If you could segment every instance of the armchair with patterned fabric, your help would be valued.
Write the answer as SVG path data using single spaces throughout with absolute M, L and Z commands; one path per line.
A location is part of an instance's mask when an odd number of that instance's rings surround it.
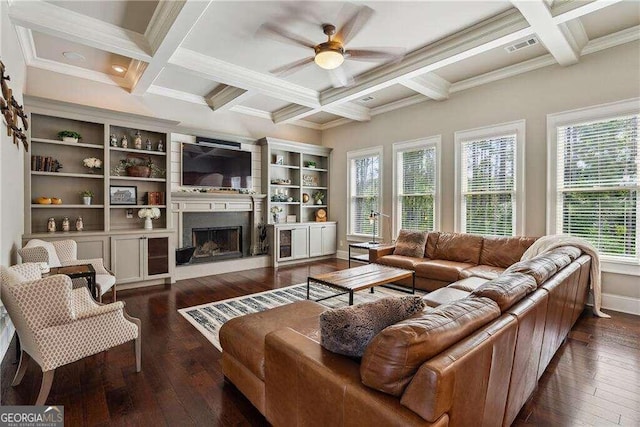
M 39 365 L 43 373 L 41 388 L 35 404 L 44 405 L 50 390 L 56 368 L 104 351 L 130 341 L 135 341 L 136 369 L 139 373 L 141 369 L 141 327 L 140 320 L 129 316 L 124 310 L 124 302 L 116 302 L 104 305 L 95 302 L 86 287 L 73 289 L 71 279 L 65 275 L 53 275 L 42 279 L 38 263 L 25 263 L 11 267 L 0 267 L 1 289 L 2 300 L 15 327 L 21 344 L 20 362 L 11 386 L 18 386 L 25 374 L 29 357 Z
M 116 301 L 116 280 L 114 275 L 105 268 L 102 258 L 90 259 L 77 259 L 77 243 L 73 240 L 63 240 L 50 242 L 37 239 L 32 239 L 26 244 L 24 248 L 18 250 L 23 262 L 45 262 L 51 267 L 55 267 L 87 264 L 91 264 L 96 272 L 96 287 L 98 291 L 98 301 L 102 302 L 102 296 L 111 288 L 112 292 L 113 301 Z M 86 285 L 85 279 L 73 279 L 74 287 Z

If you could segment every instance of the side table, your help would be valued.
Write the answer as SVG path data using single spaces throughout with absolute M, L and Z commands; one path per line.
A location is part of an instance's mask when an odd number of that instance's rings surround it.
M 357 262 L 369 264 L 369 249 L 377 248 L 381 246 L 385 246 L 385 243 L 380 243 L 362 242 L 360 243 L 350 243 L 348 251 L 349 255 L 348 261 L 349 263 L 349 268 L 351 268 L 351 262 L 352 260 Z M 354 254 L 352 257 L 352 249 L 366 250 L 367 252 L 364 254 Z
M 95 300 L 96 296 L 96 274 L 95 270 L 91 264 L 84 264 L 80 265 L 76 265 L 57 267 L 50 268 L 50 275 L 58 274 L 62 274 L 66 275 L 72 279 L 79 278 L 86 278 L 88 287 L 90 293 Z

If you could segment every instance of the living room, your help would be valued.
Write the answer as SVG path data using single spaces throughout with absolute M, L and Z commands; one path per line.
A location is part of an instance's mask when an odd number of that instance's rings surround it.
M 76 1 L 2 1 L 0 28 L 4 117 L 0 153 L 0 265 L 7 267 L 37 262 L 42 241 L 62 258 L 56 266 L 48 258 L 43 269 L 64 268 L 62 242 L 73 240 L 73 263 L 100 259 L 88 281 L 98 310 L 117 309 L 134 345 L 115 345 L 45 369 L 28 335 L 20 339 L 3 295 L 0 348 L 2 405 L 61 405 L 68 425 L 131 424 L 367 424 L 370 416 L 384 424 L 467 424 L 478 419 L 489 425 L 637 424 L 640 420 L 639 364 L 640 264 L 638 229 L 638 116 L 640 112 L 640 3 L 636 1 L 238 2 Z M 441 358 L 500 324 L 513 333 L 513 372 L 489 374 L 483 392 L 466 399 L 483 403 L 482 414 L 460 413 L 454 385 L 449 402 L 411 404 L 411 384 L 401 398 L 372 383 L 352 358 L 323 349 L 317 324 L 320 313 L 350 308 L 348 298 L 319 293 L 338 279 L 356 305 L 405 294 L 378 285 L 393 282 L 423 297 L 425 316 L 498 280 L 507 268 L 512 272 L 545 238 L 566 233 L 585 242 L 554 275 L 520 284 L 532 302 L 566 275 L 576 301 L 562 300 L 557 329 L 548 336 L 534 327 L 531 342 L 541 339 L 535 370 L 516 370 L 525 328 L 516 326 L 521 305 L 492 307 L 497 316 L 443 350 Z M 321 385 L 268 380 L 283 360 L 295 353 L 316 355 L 363 376 L 323 376 Z M 220 306 L 283 291 L 282 298 L 305 299 L 309 288 L 319 303 L 295 302 L 295 314 L 280 308 L 219 321 Z M 322 402 L 307 410 L 302 398 L 294 409 L 284 397 L 308 385 Z M 422 251 L 409 260 L 392 251 L 413 240 Z M 593 291 L 585 302 L 586 272 L 596 264 L 602 271 L 588 275 Z M 310 357 L 314 370 L 339 371 Z M 333 399 L 342 385 L 354 394 Z M 440 363 L 435 354 L 419 372 Z M 258 323 L 287 330 L 256 330 Z M 595 145 L 580 145 L 579 131 Z M 257 360 L 237 347 L 253 348 Z M 335 418 L 341 409 L 354 420 Z M 555 239 L 544 251 L 557 251 Z M 313 319 L 315 330 L 299 318 Z M 416 266 L 424 257 L 431 266 Z

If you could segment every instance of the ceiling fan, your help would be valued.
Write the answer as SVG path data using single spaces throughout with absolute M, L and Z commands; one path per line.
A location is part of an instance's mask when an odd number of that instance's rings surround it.
M 298 71 L 313 63 L 322 68 L 328 70 L 334 86 L 339 87 L 353 85 L 353 77 L 346 72 L 343 65 L 344 60 L 351 60 L 371 62 L 393 62 L 401 60 L 406 49 L 396 47 L 357 49 L 346 49 L 346 45 L 366 24 L 373 14 L 373 9 L 366 7 L 361 7 L 350 17 L 339 31 L 334 25 L 326 23 L 322 25 L 323 32 L 327 37 L 327 42 L 316 44 L 306 39 L 271 24 L 263 24 L 260 28 L 259 33 L 280 41 L 315 50 L 313 56 L 282 66 L 270 71 L 273 75 L 286 76 Z

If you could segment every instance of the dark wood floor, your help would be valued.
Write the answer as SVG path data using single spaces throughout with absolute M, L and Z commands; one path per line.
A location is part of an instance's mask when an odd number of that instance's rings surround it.
M 143 372 L 135 374 L 133 347 L 125 345 L 58 369 L 48 402 L 64 405 L 66 426 L 90 425 L 173 426 L 200 425 L 265 425 L 266 421 L 234 387 L 224 383 L 220 365 L 221 354 L 192 326 L 178 313 L 177 309 L 302 282 L 311 274 L 346 268 L 346 262 L 337 259 L 280 269 L 265 268 L 182 281 L 170 286 L 120 292 L 120 299 L 127 302 L 127 312 L 143 320 Z M 535 396 L 520 413 L 516 425 L 640 425 L 640 317 L 614 313 L 613 319 L 596 319 L 586 312 L 578 321 L 565 345 L 561 348 L 541 380 Z M 14 363 L 14 342 L 2 364 L 1 404 L 33 404 L 42 377 L 38 367 L 32 362 L 20 387 L 11 388 L 10 383 L 17 367 Z

